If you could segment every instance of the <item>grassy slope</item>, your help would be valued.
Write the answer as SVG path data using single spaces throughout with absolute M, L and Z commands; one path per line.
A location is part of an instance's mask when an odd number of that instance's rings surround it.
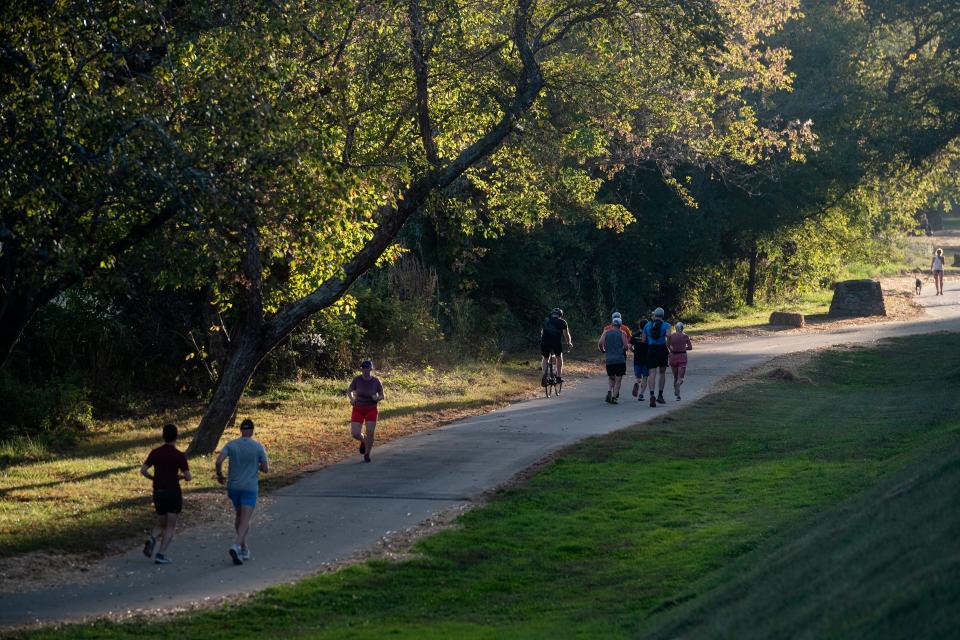
M 42 633 L 37 637 L 138 637 L 144 634 L 189 638 L 258 637 L 267 629 L 274 635 L 333 638 L 427 638 L 636 637 L 677 612 L 676 603 L 737 580 L 754 582 L 748 577 L 771 544 L 800 546 L 842 501 L 868 521 L 875 496 L 861 493 L 899 470 L 960 442 L 959 398 L 944 389 L 956 384 L 957 366 L 941 356 L 960 350 L 960 335 L 902 339 L 877 349 L 828 353 L 809 370 L 817 385 L 771 382 L 709 398 L 652 425 L 629 429 L 575 446 L 525 484 L 503 492 L 489 504 L 462 517 L 460 529 L 443 532 L 418 544 L 419 557 L 403 563 L 371 562 L 293 585 L 273 588 L 243 604 L 158 624 L 103 624 Z M 895 591 L 915 581 L 916 573 L 872 574 L 868 571 L 857 578 L 859 589 L 849 592 L 838 582 L 851 607 L 868 612 L 868 598 Z M 823 584 L 857 569 L 858 554 L 833 555 L 821 540 L 807 549 L 830 571 Z M 916 374 L 908 393 L 891 394 L 890 376 L 906 371 Z M 890 535 L 911 538 L 913 522 L 890 520 Z M 836 594 L 823 588 L 807 591 L 807 609 Z M 957 571 L 937 574 L 956 592 Z M 921 534 L 914 539 L 927 558 L 935 554 Z M 749 632 L 756 611 L 745 610 L 740 620 Z M 955 532 L 958 511 L 940 514 Z M 823 634 L 842 633 L 835 616 Z M 881 593 L 873 581 L 882 576 L 890 582 Z M 771 588 L 758 573 L 758 595 Z M 802 629 L 790 628 L 780 635 L 791 636 Z M 912 605 L 910 592 L 899 603 Z
M 162 411 L 145 411 L 139 418 L 105 420 L 74 450 L 62 455 L 44 451 L 6 452 L 7 464 L 0 465 L 0 557 L 35 550 L 100 551 L 141 531 L 152 523 L 149 482 L 139 476 L 139 467 L 151 448 L 158 445 L 160 426 L 168 421 L 191 426 L 182 433 L 182 447 L 188 442 L 204 406 L 194 403 Z M 265 480 L 266 489 L 289 482 L 306 469 L 355 455 L 354 441 L 349 438 L 349 407 L 345 400 L 346 379 L 315 379 L 302 382 L 290 381 L 259 395 L 248 395 L 241 404 L 240 416 L 252 418 L 258 426 L 257 437 L 266 445 L 271 456 L 272 473 Z M 537 361 L 528 363 L 476 364 L 440 371 L 415 371 L 395 370 L 382 375 L 389 399 L 383 404 L 377 436 L 383 442 L 477 410 L 494 406 L 533 392 L 538 387 Z M 186 503 L 183 524 L 188 527 L 198 514 L 222 511 L 226 507 L 222 489 L 214 482 L 212 455 L 191 461 L 195 481 L 184 485 Z M 230 430 L 221 442 L 236 437 Z
M 683 605 L 664 621 L 659 621 L 651 638 L 865 638 L 956 638 L 960 624 L 960 516 L 960 447 L 954 446 L 890 477 L 870 491 L 863 493 L 763 546 L 728 569 L 713 575 L 691 590 L 691 595 L 702 589 L 705 594 Z

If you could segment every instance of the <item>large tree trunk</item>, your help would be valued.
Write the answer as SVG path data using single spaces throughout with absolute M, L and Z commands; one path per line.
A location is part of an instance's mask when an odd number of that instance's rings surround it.
M 246 387 L 259 364 L 272 347 L 264 348 L 262 332 L 256 329 L 248 329 L 246 335 L 235 335 L 233 342 L 235 346 L 228 361 L 221 372 L 214 394 L 205 411 L 197 431 L 186 453 L 191 456 L 215 452 L 218 443 L 227 426 L 233 423 L 238 404 Z

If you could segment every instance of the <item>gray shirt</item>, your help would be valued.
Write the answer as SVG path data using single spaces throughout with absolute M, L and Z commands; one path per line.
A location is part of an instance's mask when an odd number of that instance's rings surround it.
M 251 491 L 258 491 L 258 475 L 260 463 L 268 463 L 266 451 L 262 444 L 252 438 L 241 437 L 228 442 L 224 447 L 223 452 L 229 461 L 229 465 L 227 486 L 228 490 Z
M 608 329 L 608 331 L 603 335 L 604 345 L 605 363 L 609 365 L 616 364 L 626 363 L 626 354 L 624 346 L 625 339 L 625 335 L 619 327 Z

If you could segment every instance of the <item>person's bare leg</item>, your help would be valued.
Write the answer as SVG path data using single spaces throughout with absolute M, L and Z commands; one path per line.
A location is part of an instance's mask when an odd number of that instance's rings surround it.
M 660 376 L 659 383 L 659 394 L 662 394 L 666 381 L 666 367 L 659 367 L 659 372 Z
M 556 375 L 558 378 L 562 378 L 563 358 L 562 354 L 558 354 L 556 357 Z
M 175 513 L 167 513 L 165 519 L 165 523 L 162 535 L 162 539 L 157 553 L 161 554 L 165 554 L 166 550 L 174 537 L 176 525 L 179 514 Z
M 365 441 L 362 434 L 362 423 L 358 422 L 351 422 L 351 434 L 352 438 L 362 443 Z
M 616 376 L 614 383 L 613 395 L 615 398 L 619 396 L 623 378 L 622 376 Z
M 369 456 L 372 451 L 375 435 L 376 421 L 370 422 L 369 420 L 366 424 L 365 439 L 365 445 L 366 455 Z
M 657 376 L 656 375 L 657 369 L 654 367 L 649 370 L 647 380 L 648 385 L 647 386 L 650 394 L 655 394 L 655 388 Z
M 677 384 L 678 388 L 684 383 L 685 375 L 686 365 L 682 365 L 678 367 L 679 380 Z
M 250 528 L 250 524 L 254 507 L 245 505 L 242 505 L 237 508 L 235 521 L 236 533 L 235 544 L 242 548 L 246 548 L 246 538 Z
M 164 530 L 166 526 L 166 520 L 167 514 L 157 516 L 157 523 L 155 527 L 151 530 L 151 537 L 158 543 L 159 543 L 163 534 Z
M 675 396 L 679 396 L 679 373 L 678 371 L 679 367 L 674 365 L 670 367 L 673 377 L 673 385 Z

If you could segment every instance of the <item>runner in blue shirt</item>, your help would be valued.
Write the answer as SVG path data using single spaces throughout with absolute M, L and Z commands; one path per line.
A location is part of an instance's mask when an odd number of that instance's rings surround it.
M 658 402 L 664 405 L 666 401 L 663 396 L 663 390 L 665 385 L 669 354 L 666 344 L 666 340 L 672 326 L 664 320 L 664 310 L 659 307 L 654 310 L 653 319 L 645 324 L 643 329 L 647 344 L 647 363 L 649 371 L 648 382 L 648 387 L 650 394 L 650 407 L 656 407 Z M 654 391 L 657 380 L 658 369 L 660 376 L 658 391 L 655 397 Z

